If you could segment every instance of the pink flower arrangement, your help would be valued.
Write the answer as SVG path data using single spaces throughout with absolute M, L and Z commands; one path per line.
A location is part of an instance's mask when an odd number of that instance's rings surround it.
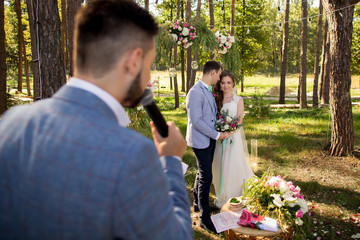
M 234 36 L 231 36 L 227 31 L 223 30 L 222 32 L 217 31 L 215 34 L 215 35 L 217 38 L 218 48 L 218 52 L 222 54 L 226 54 L 231 47 L 235 40 Z
M 290 227 L 300 236 L 307 233 L 306 232 L 310 218 L 308 212 L 308 207 L 307 203 L 304 199 L 304 197 L 301 193 L 300 187 L 294 185 L 292 181 L 287 181 L 280 176 L 273 176 L 269 169 L 261 178 L 255 176 L 249 179 L 246 183 L 243 198 L 247 203 L 246 204 L 250 211 L 265 215 L 265 216 L 277 219 L 278 222 L 283 231 L 286 231 L 285 226 Z
M 192 26 L 189 25 L 186 21 L 182 20 L 177 20 L 175 24 L 171 25 L 169 29 L 169 32 L 173 40 L 175 41 L 177 45 L 182 46 L 186 48 L 190 47 L 193 43 L 193 41 L 196 37 L 196 28 Z

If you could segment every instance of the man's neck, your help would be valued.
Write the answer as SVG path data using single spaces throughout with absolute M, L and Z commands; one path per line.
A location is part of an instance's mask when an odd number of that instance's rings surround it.
M 203 76 L 201 80 L 202 81 L 208 85 L 211 86 L 212 84 L 211 85 L 211 80 L 210 79 Z

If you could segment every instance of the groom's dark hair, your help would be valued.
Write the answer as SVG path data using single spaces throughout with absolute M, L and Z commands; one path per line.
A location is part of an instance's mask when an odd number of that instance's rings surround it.
M 205 75 L 211 72 L 211 71 L 216 70 L 216 72 L 222 68 L 219 62 L 215 61 L 210 61 L 206 62 L 203 68 L 203 75 Z
M 89 71 L 95 76 L 100 76 L 112 69 L 119 58 L 128 51 L 140 47 L 143 51 L 143 57 L 151 49 L 154 43 L 154 38 L 158 32 L 158 26 L 151 14 L 132 0 L 93 0 L 78 12 L 76 16 L 74 38 L 74 60 L 75 70 L 81 72 Z

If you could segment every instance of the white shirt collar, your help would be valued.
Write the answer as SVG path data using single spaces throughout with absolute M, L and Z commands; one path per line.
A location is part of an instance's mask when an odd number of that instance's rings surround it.
M 79 88 L 92 93 L 98 97 L 107 104 L 110 109 L 112 110 L 115 115 L 120 126 L 126 127 L 130 124 L 130 120 L 126 113 L 126 112 L 122 105 L 111 95 L 107 92 L 95 85 L 87 81 L 85 81 L 81 79 L 72 77 L 73 78 L 70 78 L 67 84 L 69 86 Z
M 207 90 L 209 87 L 210 86 L 201 80 L 198 81 L 206 87 Z

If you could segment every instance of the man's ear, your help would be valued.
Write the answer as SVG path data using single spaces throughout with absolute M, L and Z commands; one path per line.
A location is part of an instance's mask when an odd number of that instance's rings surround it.
M 125 64 L 125 67 L 126 69 L 131 75 L 136 76 L 139 72 L 141 68 L 143 59 L 143 50 L 140 48 L 135 48 L 127 53 Z

